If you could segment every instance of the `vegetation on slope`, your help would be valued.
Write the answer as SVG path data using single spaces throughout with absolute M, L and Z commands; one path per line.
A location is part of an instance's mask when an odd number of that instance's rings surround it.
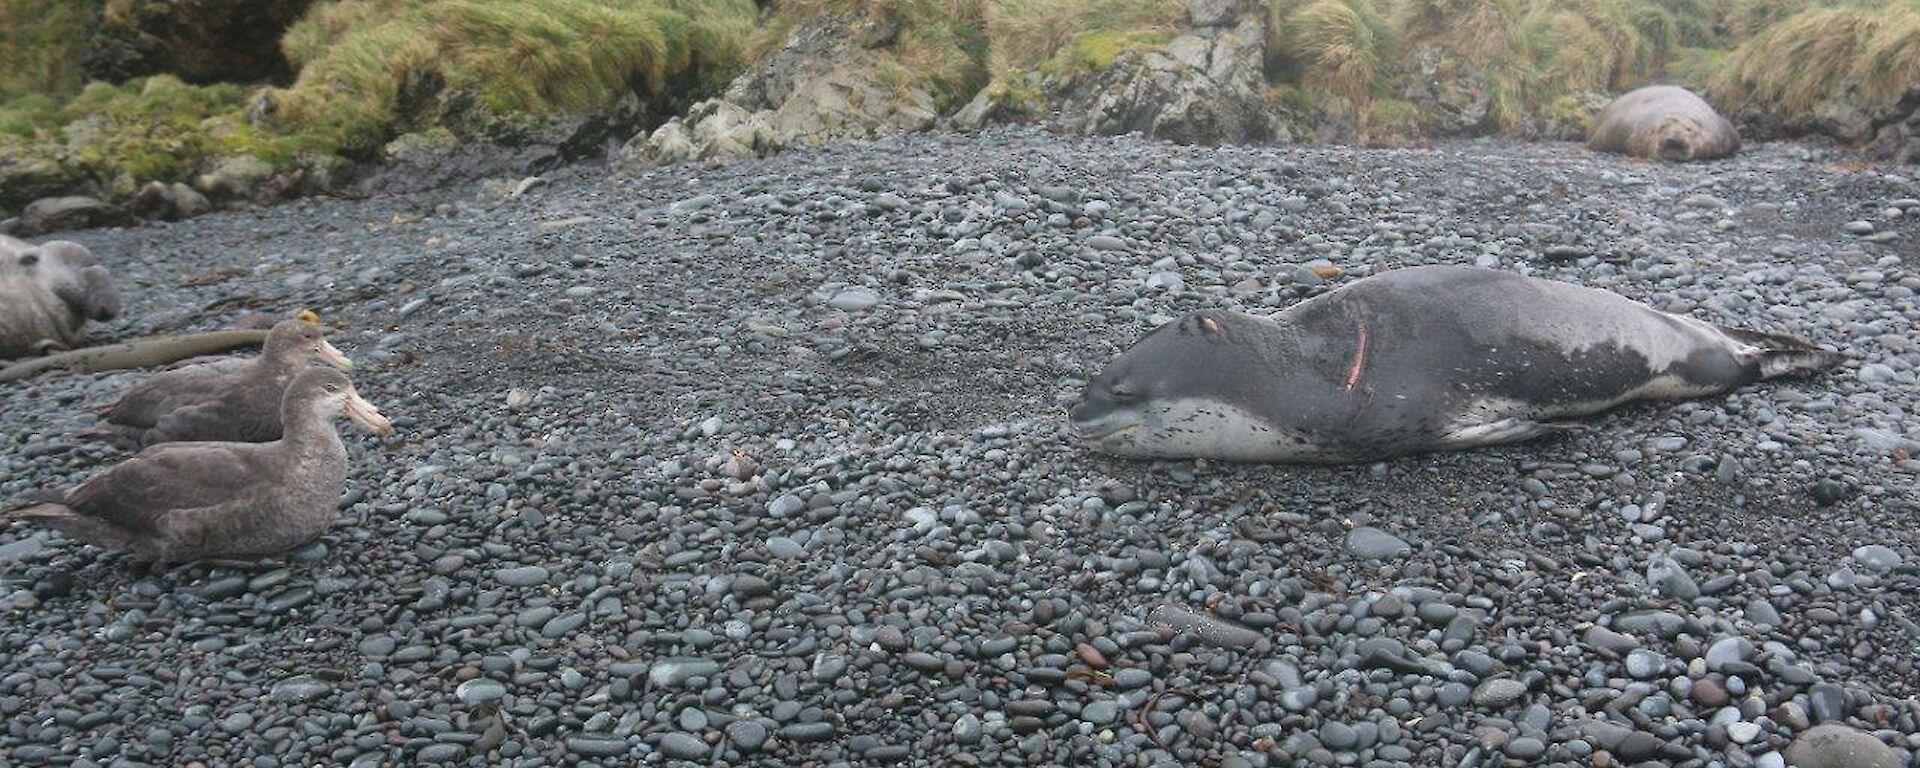
M 1837 94 L 1853 92 L 1870 105 L 1894 103 L 1911 90 L 1920 90 L 1920 2 L 1895 1 L 1882 4 L 1808 8 L 1767 26 L 1734 50 L 1711 78 L 1711 91 L 1734 105 L 1754 105 L 1773 109 L 1782 114 L 1798 114 Z
M 949 110 L 989 83 L 1008 85 L 1027 73 L 1071 74 L 1103 67 L 1125 51 L 1163 45 L 1186 25 L 1187 0 L 778 0 L 764 13 L 754 0 L 323 0 L 286 31 L 280 47 L 296 74 L 290 82 L 192 85 L 165 74 L 112 84 L 85 84 L 81 66 L 104 0 L 0 0 L 0 159 L 0 163 L 80 173 L 111 193 L 148 179 L 183 180 L 221 156 L 247 153 L 281 167 L 304 153 L 369 159 L 398 134 L 440 127 L 489 135 L 537 123 L 545 115 L 604 107 L 629 90 L 682 103 L 715 90 L 746 64 L 776 48 L 802 20 L 824 13 L 856 14 L 876 33 L 870 43 L 890 78 L 926 88 Z M 1920 0 L 1269 0 L 1268 72 L 1277 99 L 1308 120 L 1343 116 L 1362 138 L 1392 138 L 1431 129 L 1414 93 L 1417 79 L 1471 81 L 1489 100 L 1485 128 L 1521 132 L 1582 119 L 1596 95 L 1666 80 L 1701 88 L 1727 108 L 1794 115 L 1842 98 L 1869 112 L 1890 108 L 1920 83 Z M 0 189 L 0 209 L 21 203 Z
M 324 145 L 352 154 L 365 153 L 389 137 L 393 127 L 417 116 L 404 114 L 406 89 L 432 85 L 447 93 L 473 92 L 488 111 L 500 115 L 538 115 L 603 106 L 629 87 L 648 93 L 664 93 L 690 75 L 720 81 L 738 65 L 738 47 L 755 18 L 752 0 L 343 0 L 317 8 L 287 31 L 282 48 L 300 73 L 293 85 L 268 94 L 279 106 L 274 120 L 289 132 L 306 133 Z
M 399 132 L 429 127 L 444 116 L 434 111 L 445 100 L 470 99 L 463 116 L 518 124 L 563 111 L 603 107 L 629 88 L 650 95 L 685 96 L 724 82 L 742 63 L 743 46 L 758 13 L 753 0 L 338 0 L 316 6 L 286 33 L 282 49 L 300 74 L 284 89 L 254 84 L 189 85 L 167 75 L 79 88 L 78 64 L 88 16 L 75 0 L 0 0 L 0 49 L 28 63 L 0 83 L 0 156 L 21 164 L 53 164 L 84 172 L 109 192 L 128 188 L 131 180 L 186 180 L 205 160 L 242 152 L 282 166 L 301 151 L 368 159 Z M 8 191 L 0 191 L 0 209 L 19 205 Z M 65 27 L 37 26 L 47 17 Z
M 871 43 L 885 71 L 901 86 L 924 85 L 943 109 L 966 99 L 984 85 L 987 71 L 987 8 L 992 0 L 781 0 L 773 5 L 773 10 L 752 33 L 747 50 L 748 60 L 756 60 L 781 46 L 792 31 L 805 21 L 826 14 L 846 15 L 863 21 L 873 32 Z

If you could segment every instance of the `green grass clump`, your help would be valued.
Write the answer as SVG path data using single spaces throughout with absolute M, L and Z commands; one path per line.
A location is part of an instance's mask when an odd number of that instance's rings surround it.
M 57 97 L 41 93 L 27 93 L 19 95 L 0 94 L 0 134 L 23 138 L 32 138 L 42 131 L 45 126 L 57 124 L 61 103 Z
M 233 84 L 202 86 L 187 84 L 170 75 L 159 75 L 116 85 L 93 82 L 64 104 L 46 95 L 11 100 L 0 112 L 0 152 L 29 165 L 61 169 L 57 174 L 75 181 L 88 181 L 110 195 L 130 194 L 138 183 L 151 180 L 186 181 L 198 170 L 201 158 L 251 154 L 276 165 L 286 163 L 299 148 L 297 139 L 259 130 L 239 119 L 247 89 Z M 17 207 L 38 194 L 64 191 L 59 189 L 0 190 L 0 204 Z
M 1868 107 L 1889 105 L 1920 84 L 1920 2 L 1896 0 L 1876 7 L 1841 7 L 1808 9 L 1770 26 L 1737 47 L 1711 77 L 1711 91 L 1732 104 L 1770 109 L 1782 115 L 1806 111 L 1823 101 L 1852 92 L 1864 98 Z
M 1123 53 L 1132 50 L 1145 50 L 1161 46 L 1172 37 L 1162 30 L 1141 30 L 1089 32 L 1076 36 L 1055 56 L 1042 64 L 1041 68 L 1077 72 L 1091 72 L 1107 67 Z
M 986 4 L 981 0 L 895 0 L 896 12 L 902 14 L 903 29 L 898 38 L 885 54 L 900 66 L 925 77 L 937 105 L 943 109 L 972 97 L 988 80 L 987 65 L 989 50 L 986 28 Z
M 292 85 L 271 94 L 280 107 L 276 121 L 288 131 L 304 133 L 347 154 L 366 154 L 387 138 L 400 118 L 404 88 L 433 86 L 476 90 L 487 108 L 501 114 L 541 115 L 601 105 L 629 87 L 662 94 L 684 76 L 733 67 L 756 10 L 752 0 L 344 0 L 316 8 L 286 32 L 282 48 L 300 74 Z
M 186 180 L 202 157 L 252 153 L 274 164 L 288 161 L 297 144 L 292 138 L 267 134 L 238 120 L 247 89 L 230 83 L 205 86 L 189 85 L 170 75 L 159 75 L 116 86 L 94 82 L 59 110 L 61 126 L 56 139 L 68 155 L 98 180 L 125 176 L 135 180 Z

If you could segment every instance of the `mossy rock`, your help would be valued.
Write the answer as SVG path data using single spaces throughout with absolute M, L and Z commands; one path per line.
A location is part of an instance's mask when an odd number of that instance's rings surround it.
M 237 199 L 252 199 L 258 187 L 272 177 L 276 171 L 275 167 L 260 158 L 249 155 L 236 155 L 212 160 L 207 163 L 208 170 L 195 179 L 194 186 L 209 197 L 216 200 Z
M 0 212 L 17 212 L 36 199 L 86 191 L 90 191 L 87 174 L 80 168 L 22 145 L 0 143 Z

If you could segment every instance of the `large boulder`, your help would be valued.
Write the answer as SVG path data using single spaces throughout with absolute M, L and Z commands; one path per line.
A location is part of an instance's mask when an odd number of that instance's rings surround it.
M 108 0 L 88 46 L 83 67 L 90 78 L 114 82 L 161 72 L 174 74 L 189 82 L 250 82 L 284 79 L 292 73 L 279 45 L 281 33 L 302 15 L 313 0 Z
M 0 143 L 0 211 L 17 211 L 27 204 L 38 199 L 75 193 L 86 188 L 88 180 L 86 175 L 76 164 L 60 162 L 54 158 L 28 150 L 23 146 Z
M 1871 734 L 1843 725 L 1830 723 L 1814 727 L 1800 734 L 1787 748 L 1784 755 L 1789 764 L 1798 768 L 1902 768 L 1905 764 L 1898 754 Z
M 34 235 L 65 230 L 112 226 L 127 226 L 134 223 L 134 218 L 122 209 L 94 198 L 81 196 L 67 196 L 39 199 L 27 205 L 21 217 L 19 231 L 22 235 Z
M 635 136 L 620 153 L 621 165 L 632 169 L 655 163 L 763 156 L 793 145 L 815 146 L 832 141 L 859 140 L 929 129 L 938 117 L 933 95 L 919 84 L 898 85 L 883 76 L 882 59 L 874 50 L 891 42 L 894 31 L 854 17 L 826 15 L 808 22 L 795 31 L 780 49 L 735 79 L 720 98 L 701 102 L 649 134 Z
M 949 129 L 963 131 L 976 131 L 990 124 L 1034 122 L 1041 117 L 1040 111 L 1044 101 L 1040 95 L 1049 84 L 1044 76 L 1035 72 L 1026 72 L 1010 82 L 993 84 L 981 89 L 970 101 L 943 121 L 943 126 Z
M 169 183 L 151 180 L 138 189 L 128 203 L 128 207 L 135 215 L 149 219 L 175 220 L 196 216 L 208 210 L 209 202 L 205 197 L 186 184 L 177 182 Z
M 1188 29 L 1160 47 L 1124 51 L 1099 71 L 1069 76 L 1046 86 L 1047 100 L 1056 106 L 1054 124 L 1060 130 L 1077 134 L 1110 135 L 1134 132 L 1183 144 L 1214 144 L 1255 141 L 1269 137 L 1272 123 L 1265 96 L 1264 65 L 1267 17 L 1262 4 L 1245 0 L 1190 0 Z
M 209 169 L 195 178 L 194 185 L 208 197 L 217 200 L 246 200 L 252 198 L 257 188 L 274 175 L 275 169 L 266 161 L 252 155 L 243 154 L 216 159 L 209 162 Z
M 1902 98 L 1891 106 L 1877 111 L 1871 119 L 1871 135 L 1863 144 L 1869 154 L 1901 164 L 1920 164 L 1920 82 L 1909 87 Z

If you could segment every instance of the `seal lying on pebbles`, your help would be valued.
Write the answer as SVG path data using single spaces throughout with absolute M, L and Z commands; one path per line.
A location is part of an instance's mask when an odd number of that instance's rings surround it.
M 0 360 L 75 346 L 82 340 L 87 320 L 106 321 L 118 316 L 123 308 L 105 267 L 93 264 L 91 254 L 84 246 L 68 241 L 50 241 L 37 246 L 10 236 L 0 235 Z
M 280 439 L 282 429 L 280 409 L 285 390 L 295 376 L 319 361 L 346 371 L 352 368 L 350 360 L 326 340 L 324 328 L 301 320 L 284 320 L 270 330 L 259 358 L 218 360 L 187 365 L 163 372 L 138 384 L 119 400 L 105 416 L 106 425 L 88 434 L 115 437 L 139 447 L 175 441 L 217 441 L 262 442 Z
M 1703 99 L 1686 89 L 1673 86 L 1649 86 L 1632 91 L 1613 100 L 1594 118 L 1588 141 L 1589 148 L 1596 151 L 1620 153 L 1633 157 L 1681 162 L 1729 157 L 1739 150 L 1740 139 L 1734 126 Z
M 348 456 L 332 421 L 343 413 L 377 434 L 390 434 L 393 428 L 377 409 L 359 396 L 345 374 L 326 368 L 311 368 L 297 375 L 288 388 L 281 408 L 286 430 L 282 439 L 268 443 L 173 443 L 151 447 L 68 491 L 43 495 L 40 503 L 2 515 L 0 519 L 29 520 L 98 546 L 128 550 L 160 572 L 170 563 L 207 558 L 249 557 L 276 553 L 310 542 L 330 526 L 345 482 Z
M 1097 376 L 1069 412 L 1071 429 L 1078 438 L 1100 452 L 1139 458 L 1211 458 L 1241 461 L 1326 462 L 1371 461 L 1410 453 L 1516 442 L 1566 427 L 1545 420 L 1591 414 L 1632 400 L 1686 398 L 1720 393 L 1756 380 L 1832 367 L 1841 356 L 1794 339 L 1723 327 L 1663 312 L 1610 292 L 1488 269 L 1457 266 L 1429 266 L 1383 272 L 1291 307 L 1269 318 L 1213 309 L 1191 314 L 1150 332 Z

